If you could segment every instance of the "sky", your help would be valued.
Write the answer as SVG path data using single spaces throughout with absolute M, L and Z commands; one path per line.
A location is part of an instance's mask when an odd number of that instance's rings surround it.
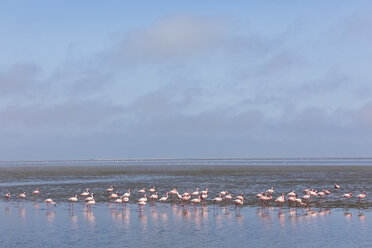
M 324 156 L 335 157 L 371 156 L 372 138 L 372 16 L 372 1 L 196 1 L 122 1 L 74 0 L 58 1 L 36 0 L 0 0 L 0 160 L 123 158 L 314 157 Z

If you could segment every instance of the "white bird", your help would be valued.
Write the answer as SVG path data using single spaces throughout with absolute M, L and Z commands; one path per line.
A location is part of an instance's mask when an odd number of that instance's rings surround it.
M 78 200 L 78 195 L 75 195 L 75 196 L 68 199 L 69 202 L 73 204 L 73 202 L 77 202 Z
M 123 196 L 124 197 L 125 197 L 129 198 L 131 194 L 131 189 L 128 189 L 128 192 L 124 193 Z
M 262 198 L 260 197 L 264 196 L 263 192 L 256 194 L 256 198 Z
M 357 197 L 359 200 L 364 199 L 366 197 L 366 193 L 364 190 L 362 194 L 358 194 Z
M 220 193 L 222 197 L 223 197 L 228 194 L 228 191 L 221 191 Z
M 158 199 L 158 192 L 157 192 L 154 194 L 150 195 L 150 199 L 154 200 L 153 201 L 157 199 Z
M 198 196 L 199 194 L 199 188 L 197 188 L 196 191 L 195 190 L 192 194 L 192 196 Z
M 286 195 L 289 197 L 296 197 L 296 193 L 293 191 L 289 193 Z
M 113 192 L 110 196 L 110 198 L 115 199 L 116 199 L 120 196 L 118 196 L 118 192 L 114 193 Z
M 352 197 L 352 193 L 346 193 L 348 194 L 344 194 L 343 197 L 346 198 L 351 198 Z
M 202 194 L 208 194 L 208 192 L 209 188 L 206 188 L 206 190 L 199 192 Z
M 91 197 L 88 197 L 84 200 L 87 202 L 94 200 L 94 193 L 91 193 Z
M 107 189 L 107 191 L 108 193 L 113 191 L 114 188 L 112 184 L 110 187 L 110 188 Z
M 214 201 L 218 203 L 218 202 L 222 202 L 222 194 L 220 194 L 219 197 L 214 198 L 212 201 Z
M 165 197 L 161 197 L 159 200 L 159 202 L 161 202 L 165 203 L 168 198 L 168 192 L 167 192 Z
M 274 190 L 274 187 L 271 188 L 266 191 L 266 193 L 273 194 Z
M 139 199 L 138 202 L 144 201 L 145 203 L 147 200 L 147 196 L 145 193 L 144 197 Z
M 238 206 L 242 206 L 244 203 L 244 198 L 243 200 L 239 199 L 235 199 L 234 201 L 235 205 L 235 210 L 237 207 Z
M 120 198 L 115 200 L 114 203 L 119 204 L 123 202 L 122 198 L 124 197 L 120 197 Z
M 276 198 L 275 202 L 278 202 L 279 205 L 283 204 L 285 201 L 285 196 L 283 192 L 282 195 Z
M 339 189 L 341 187 L 337 184 L 334 185 L 335 189 Z
M 87 197 L 89 195 L 89 191 L 90 191 L 88 187 L 86 190 L 86 192 L 81 193 L 82 198 L 83 197 Z

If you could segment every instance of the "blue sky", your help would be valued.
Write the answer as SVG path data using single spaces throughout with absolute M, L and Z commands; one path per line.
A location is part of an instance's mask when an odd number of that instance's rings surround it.
M 235 1 L 231 2 L 201 1 L 61 1 L 15 1 L 1 0 L 0 6 L 0 159 L 57 159 L 90 158 L 176 157 L 261 157 L 284 156 L 369 156 L 372 143 L 372 60 L 372 4 L 368 1 L 324 1 L 320 2 L 300 1 Z

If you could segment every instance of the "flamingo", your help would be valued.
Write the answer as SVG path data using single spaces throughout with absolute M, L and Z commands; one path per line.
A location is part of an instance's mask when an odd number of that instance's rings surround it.
M 244 199 L 236 199 L 234 200 L 235 206 L 235 211 L 237 207 L 238 206 L 242 206 L 244 203 Z
M 86 192 L 81 193 L 81 196 L 84 198 L 88 196 L 89 194 L 90 189 L 88 188 L 87 187 Z
M 144 201 L 145 203 L 147 200 L 147 194 L 145 194 L 144 197 L 139 199 L 138 202 Z
M 236 198 L 236 199 L 243 200 L 244 200 L 244 195 L 242 192 L 240 196 L 239 194 Z
M 117 199 L 118 197 L 118 191 L 115 192 L 117 193 L 112 193 L 109 197 L 113 199 Z
M 213 198 L 215 199 L 211 200 L 217 203 L 222 202 L 222 194 L 220 193 L 219 197 Z
M 158 192 L 157 192 L 154 194 L 150 195 L 150 199 L 154 201 L 157 199 L 158 199 Z
M 125 197 L 123 196 L 122 200 L 125 205 L 127 202 L 129 202 L 129 198 L 127 197 Z
M 288 200 L 289 204 L 292 203 L 296 202 L 296 197 L 289 197 Z
M 201 197 L 201 199 L 203 202 L 207 199 L 208 195 L 209 194 L 203 194 L 202 192 Z
M 53 202 L 53 200 L 49 198 L 43 201 L 47 203 L 48 206 L 48 204 Z
M 149 189 L 149 191 L 150 193 L 154 193 L 156 191 L 156 187 L 154 185 L 153 188 Z
M 297 196 L 295 192 L 293 191 L 289 193 L 286 195 L 289 197 L 296 197 Z
M 257 194 L 256 193 L 256 198 L 258 198 L 258 199 L 262 197 L 263 195 L 264 197 L 264 193 L 262 192 Z
M 39 188 L 38 188 L 31 193 L 36 195 L 39 194 Z
M 271 194 L 273 194 L 274 190 L 274 187 L 272 187 L 266 191 L 266 193 Z
M 115 200 L 114 203 L 116 203 L 116 205 L 122 203 L 123 202 L 122 198 L 123 200 L 123 197 L 119 197 L 121 198 Z
M 91 197 L 88 197 L 84 200 L 87 202 L 94 200 L 94 193 L 91 193 Z
M 308 201 L 310 199 L 310 195 L 308 194 L 307 194 L 303 196 L 302 199 Z
M 352 197 L 352 193 L 346 193 L 348 194 L 344 194 L 343 196 L 346 200 L 346 198 L 351 198 Z
M 72 203 L 72 207 L 73 205 L 73 203 L 78 201 L 78 195 L 75 195 L 75 196 L 68 199 L 69 202 Z
M 131 194 L 131 189 L 128 189 L 128 192 L 124 193 L 123 196 L 124 197 L 125 197 L 129 198 Z
M 337 184 L 334 185 L 335 189 L 340 189 L 340 186 Z
M 181 195 L 183 196 L 181 197 L 187 197 L 191 195 L 190 192 L 190 190 L 189 190 Z
M 195 190 L 192 194 L 192 196 L 198 196 L 199 194 L 199 188 L 197 188 L 196 191 Z
M 188 200 L 192 197 L 190 196 L 192 195 L 188 194 L 184 196 L 182 196 L 182 202 L 183 204 L 188 202 Z
M 172 189 L 169 193 L 173 195 L 179 194 L 178 193 L 178 192 L 176 188 Z
M 357 197 L 359 200 L 360 202 L 360 200 L 365 198 L 366 197 L 366 193 L 364 190 L 362 194 L 358 194 Z
M 206 190 L 199 192 L 202 194 L 208 194 L 208 192 L 209 188 L 206 188 Z
M 232 195 L 230 194 L 229 194 L 225 196 L 225 201 L 230 200 L 232 199 Z
M 195 204 L 202 202 L 201 201 L 201 197 L 199 194 L 198 198 L 195 198 L 190 201 L 190 202 L 194 204 L 194 208 L 195 208 Z
M 140 207 L 146 205 L 146 201 L 138 201 L 138 206 Z
M 141 194 L 142 192 L 142 194 L 146 192 L 144 191 L 147 189 L 143 188 L 137 191 L 137 192 Z
M 228 191 L 222 191 L 221 190 L 220 195 L 223 197 L 228 194 Z
M 94 199 L 92 195 L 92 197 L 93 199 L 88 201 L 87 204 L 88 207 L 91 208 L 91 206 L 95 204 L 95 200 Z
M 110 188 L 107 189 L 108 194 L 109 193 L 113 191 L 114 189 L 113 185 L 111 185 Z
M 305 190 L 303 190 L 303 193 L 308 194 L 310 190 L 310 187 L 309 184 Z
M 8 192 L 5 196 L 5 198 L 9 199 L 11 196 L 10 192 L 9 194 Z
M 329 195 L 331 193 L 331 189 L 329 187 L 329 189 L 324 191 L 325 195 Z
M 25 198 L 26 196 L 26 192 L 22 192 L 24 193 L 19 194 L 19 198 Z
M 275 202 L 278 202 L 278 206 L 282 206 L 280 205 L 283 204 L 285 201 L 285 195 L 283 192 L 282 195 L 276 198 Z
M 319 191 L 317 195 L 320 197 L 320 202 L 322 198 L 323 197 L 325 196 L 325 190 L 324 190 L 320 192 Z
M 168 192 L 167 192 L 165 197 L 161 197 L 159 200 L 159 202 L 163 202 L 165 205 L 165 203 L 168 198 Z

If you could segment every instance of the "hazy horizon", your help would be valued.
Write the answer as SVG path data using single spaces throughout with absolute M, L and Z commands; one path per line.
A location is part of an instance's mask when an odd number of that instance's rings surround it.
M 115 1 L 108 3 L 97 1 L 72 1 L 54 2 L 43 0 L 28 1 L 24 0 L 11 1 L 3 0 L 0 4 L 0 35 L 2 42 L 0 48 L 0 160 L 52 160 L 102 158 L 154 158 L 158 157 L 181 158 L 194 157 L 198 158 L 301 157 L 372 157 L 372 76 L 370 72 L 372 52 L 372 2 L 327 1 L 321 2 L 275 1 L 237 1 L 226 3 L 211 1 L 197 1 L 177 2 L 173 1 L 139 2 Z

